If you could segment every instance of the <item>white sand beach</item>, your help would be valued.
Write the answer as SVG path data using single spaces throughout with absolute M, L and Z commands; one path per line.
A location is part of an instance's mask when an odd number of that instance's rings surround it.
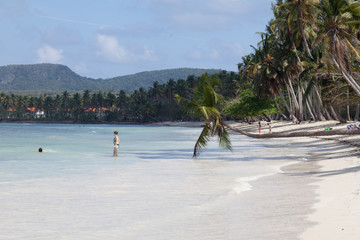
M 321 157 L 317 156 L 313 159 L 320 168 L 318 171 L 312 173 L 313 178 L 319 181 L 315 181 L 317 198 L 313 206 L 315 211 L 309 215 L 308 220 L 317 224 L 308 229 L 302 234 L 301 239 L 307 240 L 334 239 L 351 240 L 360 239 L 360 160 L 359 156 L 360 136 L 332 136 L 330 137 L 320 137 L 332 141 L 337 141 L 339 147 L 330 149 L 325 149 Z M 346 124 L 339 124 L 335 121 L 325 121 L 323 122 L 315 122 L 311 123 L 295 124 L 288 122 L 272 122 L 272 132 L 309 131 L 324 130 L 327 126 L 336 129 L 346 129 Z M 255 132 L 257 131 L 257 125 L 233 124 L 244 130 Z M 264 127 L 263 131 L 268 133 L 268 129 Z
M 306 240 L 320 240 L 324 239 L 329 240 L 353 240 L 360 239 L 360 160 L 359 156 L 360 144 L 360 135 L 354 136 L 339 136 L 317 137 L 325 140 L 336 147 L 324 147 L 320 156 L 317 154 L 313 159 L 309 159 L 320 167 L 309 175 L 316 180 L 312 184 L 316 186 L 316 192 L 317 196 L 313 205 L 313 210 L 308 217 L 309 222 L 316 223 L 311 227 L 307 229 L 299 238 Z M 346 124 L 340 124 L 336 121 L 309 122 L 305 122 L 298 124 L 282 121 L 276 121 L 271 123 L 273 132 L 313 131 L 323 130 L 328 127 L 335 129 L 346 129 Z M 254 133 L 258 133 L 257 123 L 250 124 L 233 122 L 232 125 L 239 129 Z M 189 123 L 169 122 L 163 125 L 192 126 L 199 126 L 199 123 Z M 262 122 L 262 132 L 267 133 L 269 132 L 266 122 Z M 313 140 L 309 138 L 309 145 L 311 145 Z

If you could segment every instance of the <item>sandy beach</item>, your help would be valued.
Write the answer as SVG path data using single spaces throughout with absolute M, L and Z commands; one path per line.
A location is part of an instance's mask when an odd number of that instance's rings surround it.
M 317 196 L 313 206 L 314 212 L 309 215 L 308 220 L 316 224 L 308 229 L 302 234 L 301 239 L 307 240 L 332 239 L 352 240 L 359 239 L 360 235 L 360 172 L 360 160 L 359 156 L 360 140 L 360 136 L 332 136 L 330 137 L 318 137 L 321 139 L 329 140 L 329 142 L 337 142 L 336 147 L 324 147 L 322 155 L 309 160 L 314 161 L 320 167 L 318 171 L 312 172 L 311 175 L 316 181 L 312 184 L 316 186 L 316 192 Z M 319 122 L 296 124 L 285 122 L 272 122 L 273 132 L 310 131 L 324 130 L 327 126 L 336 129 L 346 129 L 346 124 L 338 124 L 334 121 Z M 251 127 L 241 124 L 233 124 L 236 126 L 248 131 L 256 132 L 256 124 Z M 268 132 L 267 127 L 263 131 Z
M 314 151 L 314 156 L 308 159 L 319 167 L 310 173 L 304 170 L 303 174 L 307 174 L 315 180 L 311 183 L 315 188 L 316 197 L 311 210 L 308 216 L 308 221 L 314 225 L 305 230 L 299 238 L 304 240 L 339 239 L 346 240 L 359 239 L 360 235 L 360 162 L 359 155 L 360 145 L 360 136 L 338 136 L 318 137 L 318 140 L 323 139 L 321 148 Z M 295 124 L 291 122 L 279 121 L 275 121 L 271 123 L 273 132 L 315 131 L 319 131 L 329 127 L 333 129 L 346 129 L 347 125 L 353 123 L 340 124 L 336 121 L 306 122 L 299 124 Z M 232 122 L 232 126 L 253 133 L 258 133 L 257 123 L 252 124 Z M 172 122 L 168 122 L 163 124 L 169 126 L 200 126 L 200 123 Z M 262 122 L 262 132 L 265 133 L 269 132 L 266 122 Z M 307 138 L 310 146 L 314 143 L 315 138 Z M 300 137 L 298 141 L 303 141 Z

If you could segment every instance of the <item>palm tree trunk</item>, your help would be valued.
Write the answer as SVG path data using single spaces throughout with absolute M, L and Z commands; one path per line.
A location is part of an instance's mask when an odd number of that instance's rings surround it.
M 329 108 L 334 119 L 338 121 L 340 121 L 333 107 L 331 106 L 329 106 Z
M 321 121 L 326 120 L 325 116 L 322 113 L 323 110 L 329 117 L 330 115 L 327 110 L 327 109 L 324 108 L 323 104 L 319 90 L 318 86 L 315 83 L 314 87 L 314 90 L 316 94 L 314 95 L 318 98 L 316 98 L 318 103 L 318 114 Z
M 329 112 L 327 108 L 324 108 L 324 109 L 326 120 L 334 120 L 334 119 Z
M 355 114 L 354 119 L 354 121 L 358 121 L 359 119 L 360 109 L 360 105 L 359 102 L 356 106 Z
M 296 121 L 298 121 L 300 112 L 299 109 L 299 104 L 297 100 L 295 92 L 290 78 L 288 78 L 288 83 L 286 83 L 289 92 L 291 97 L 290 99 L 291 99 L 294 105 L 295 111 Z
M 359 97 L 360 95 L 360 86 L 354 79 L 351 75 L 351 74 L 346 71 L 336 60 L 334 57 L 332 59 L 336 66 L 340 71 L 345 79 L 353 89 L 356 93 Z
M 312 118 L 316 121 L 319 119 L 314 115 L 313 110 L 313 108 L 309 100 L 309 98 L 306 99 L 306 104 L 310 114 Z
M 301 121 L 304 119 L 304 115 L 303 98 L 303 89 L 301 85 L 300 86 L 300 82 L 298 79 L 298 95 L 299 111 L 299 118 Z
M 331 110 L 334 116 L 336 116 L 336 119 L 341 123 L 346 123 L 347 121 L 343 118 L 342 117 L 338 111 L 334 108 L 332 107 L 334 106 L 330 106 L 330 110 Z
M 276 107 L 280 114 L 284 119 L 288 119 L 288 118 L 282 111 L 277 101 L 277 99 L 275 95 L 274 100 Z M 286 102 L 285 104 L 287 105 Z
M 282 99 L 286 108 L 290 115 L 290 119 L 292 119 L 297 122 L 298 122 L 298 120 L 294 114 L 292 110 L 287 103 L 285 98 L 282 93 L 283 92 L 279 92 L 279 95 Z M 287 83 L 286 86 L 288 87 Z M 290 102 L 291 104 L 291 101 Z
M 294 132 L 274 133 L 265 134 L 267 133 L 261 134 L 257 134 L 251 133 L 235 128 L 228 124 L 224 122 L 223 124 L 228 128 L 233 131 L 244 135 L 249 137 L 262 139 L 265 138 L 278 138 L 299 137 L 312 137 L 323 136 L 344 135 L 360 135 L 360 131 L 358 130 L 350 130 L 346 129 L 332 130 L 327 131 L 323 130 L 317 131 L 308 131 Z
M 347 110 L 347 120 L 350 121 L 351 121 L 350 113 L 349 98 L 349 89 L 347 86 L 347 108 L 346 106 Z
M 271 122 L 271 119 L 264 113 L 262 113 L 262 114 L 266 120 L 267 122 Z

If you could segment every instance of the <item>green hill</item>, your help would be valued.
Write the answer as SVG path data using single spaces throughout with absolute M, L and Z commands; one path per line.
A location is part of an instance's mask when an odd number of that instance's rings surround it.
M 57 64 L 34 64 L 30 65 L 18 65 L 0 66 L 0 92 L 26 93 L 57 92 L 66 90 L 68 91 L 95 90 L 107 90 L 116 91 L 122 89 L 122 90 L 131 91 L 142 87 L 147 88 L 153 85 L 153 82 L 158 81 L 160 84 L 165 83 L 170 79 L 178 80 L 179 79 L 185 79 L 190 75 L 200 76 L 206 72 L 210 74 L 222 71 L 221 70 L 209 69 L 183 68 L 162 70 L 142 72 L 130 75 L 121 76 L 107 79 L 95 79 L 83 77 L 74 72 L 66 66 Z
M 186 79 L 189 75 L 200 76 L 206 73 L 213 74 L 221 71 L 222 70 L 207 69 L 185 68 L 179 68 L 177 69 L 173 69 L 150 71 L 142 72 L 130 75 L 128 75 L 102 80 L 102 86 L 106 89 L 121 89 L 129 91 L 129 90 L 133 90 L 137 89 L 141 87 L 147 88 L 153 85 L 154 82 L 157 81 L 161 84 L 165 83 L 171 79 L 177 80 L 180 79 Z

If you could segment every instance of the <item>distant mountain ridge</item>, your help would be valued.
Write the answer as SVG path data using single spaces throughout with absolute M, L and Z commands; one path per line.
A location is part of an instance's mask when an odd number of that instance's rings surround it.
M 205 73 L 214 74 L 223 70 L 217 69 L 180 68 L 142 72 L 134 74 L 105 79 L 94 79 L 80 76 L 74 72 L 68 67 L 64 65 L 43 63 L 45 64 L 11 65 L 0 67 L 0 92 L 5 92 L 40 91 L 62 91 L 66 90 L 70 91 L 93 90 L 120 90 L 130 91 L 138 89 L 140 87 L 149 88 L 157 80 L 161 85 L 171 79 L 177 80 L 180 79 L 186 79 L 189 75 L 200 76 Z

